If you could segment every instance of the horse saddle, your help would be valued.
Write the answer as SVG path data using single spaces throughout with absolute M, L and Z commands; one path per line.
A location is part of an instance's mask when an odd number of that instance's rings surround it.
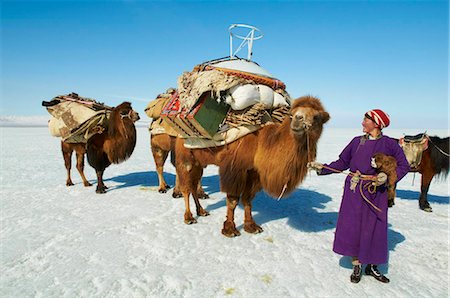
M 409 142 L 422 142 L 423 139 L 426 138 L 426 133 L 419 133 L 419 134 L 413 136 L 409 135 L 406 135 L 403 137 L 404 141 Z
M 428 137 L 425 133 L 421 133 L 413 136 L 407 135 L 399 139 L 399 144 L 402 148 L 407 159 L 409 164 L 410 164 L 411 170 L 417 170 L 421 162 L 422 157 L 422 153 L 428 148 Z

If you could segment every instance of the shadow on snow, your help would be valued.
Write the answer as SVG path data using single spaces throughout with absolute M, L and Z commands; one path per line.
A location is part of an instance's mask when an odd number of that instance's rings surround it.
M 420 196 L 420 192 L 408 190 L 396 190 L 396 197 L 402 199 L 410 200 L 414 200 L 418 201 Z M 449 204 L 450 198 L 447 196 L 441 196 L 429 194 L 428 193 L 427 198 L 428 202 L 432 203 L 443 204 Z
M 338 214 L 337 212 L 320 212 L 321 209 L 325 209 L 325 204 L 331 201 L 331 197 L 317 192 L 304 189 L 296 189 L 287 197 L 280 200 L 271 197 L 262 191 L 258 193 L 253 201 L 252 208 L 254 220 L 260 225 L 272 221 L 286 218 L 288 225 L 298 230 L 306 232 L 316 232 L 334 229 L 336 225 Z M 155 187 L 159 186 L 157 173 L 154 171 L 146 171 L 127 174 L 110 178 L 104 181 L 112 181 L 122 183 L 122 184 L 110 189 L 116 189 L 135 186 L 151 187 Z M 219 179 L 218 175 L 202 177 L 202 186 L 209 195 L 220 192 Z M 404 241 L 405 237 L 401 234 L 389 228 L 388 231 L 388 247 L 389 251 L 395 250 L 396 245 Z M 397 190 L 397 197 L 410 200 L 417 199 L 420 194 L 413 191 Z M 208 205 L 205 209 L 210 211 L 226 207 L 226 203 L 223 193 L 222 198 L 216 202 Z M 429 201 L 436 203 L 449 203 L 449 198 L 440 196 L 429 195 Z M 167 183 L 173 187 L 175 183 L 175 175 L 170 173 L 164 173 L 164 177 Z M 340 261 L 341 266 L 347 268 L 351 268 L 351 258 L 346 257 L 342 257 Z M 236 228 L 242 229 L 242 224 Z M 240 203 L 239 207 L 242 211 L 242 206 Z M 380 269 L 386 269 L 386 267 L 380 267 Z

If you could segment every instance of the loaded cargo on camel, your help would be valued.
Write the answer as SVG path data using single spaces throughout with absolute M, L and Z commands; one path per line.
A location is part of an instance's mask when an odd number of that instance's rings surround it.
M 227 194 L 227 217 L 221 233 L 228 237 L 241 235 L 234 222 L 234 211 L 241 199 L 244 206 L 244 230 L 250 233 L 262 233 L 262 229 L 252 218 L 252 201 L 256 193 L 263 189 L 271 196 L 281 198 L 290 193 L 305 178 L 307 171 L 307 163 L 315 159 L 317 142 L 322 132 L 323 126 L 329 119 L 329 115 L 325 110 L 319 99 L 311 96 L 305 96 L 293 101 L 286 90 L 285 84 L 273 76 L 266 70 L 251 60 L 253 41 L 262 37 L 257 28 L 245 25 L 231 25 L 230 30 L 230 41 L 235 36 L 242 39 L 248 47 L 248 59 L 236 58 L 230 44 L 230 57 L 208 61 L 195 66 L 192 71 L 183 73 L 178 80 L 178 87 L 161 111 L 161 118 L 178 133 L 175 146 L 177 180 L 185 201 L 186 209 L 184 219 L 186 224 L 197 223 L 190 210 L 189 197 L 193 196 L 198 216 L 210 215 L 201 205 L 198 199 L 197 188 L 205 166 L 212 164 L 219 166 L 220 185 L 221 191 Z M 245 36 L 233 34 L 233 30 L 239 27 L 249 28 L 249 33 Z
M 75 93 L 70 94 L 57 96 L 50 101 L 43 101 L 42 104 L 52 116 L 49 122 L 50 133 L 54 136 L 61 137 L 61 146 L 67 172 L 66 186 L 74 185 L 70 176 L 72 151 L 76 151 L 77 159 L 77 168 L 85 186 L 91 185 L 86 179 L 83 172 L 84 168 L 84 156 L 87 152 L 88 163 L 96 170 L 97 178 L 96 193 L 105 193 L 107 188 L 103 182 L 103 172 L 112 163 L 118 164 L 129 158 L 133 152 L 136 142 L 136 130 L 134 124 L 140 117 L 131 107 L 131 102 L 125 102 L 113 108 L 100 103 L 93 99 L 82 97 Z

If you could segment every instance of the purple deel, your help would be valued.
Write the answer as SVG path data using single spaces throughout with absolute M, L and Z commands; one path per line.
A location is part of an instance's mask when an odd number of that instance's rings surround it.
M 369 182 L 365 180 L 360 180 L 354 191 L 350 189 L 351 177 L 347 176 L 345 182 L 343 196 L 337 221 L 333 251 L 341 255 L 358 257 L 361 263 L 368 264 L 382 264 L 387 263 L 388 256 L 387 235 L 387 229 L 388 223 L 387 219 L 388 207 L 387 191 L 385 186 L 377 187 L 376 192 L 371 194 L 365 185 Z M 398 181 L 406 175 L 410 168 L 402 149 L 394 139 L 383 135 L 380 139 L 370 140 L 365 136 L 355 137 L 345 148 L 339 156 L 338 160 L 324 165 L 339 171 L 349 170 L 354 173 L 359 170 L 361 174 L 370 175 L 376 175 L 376 171 L 371 165 L 371 159 L 374 154 L 381 153 L 394 157 L 397 162 L 397 173 Z M 375 205 L 382 211 L 377 211 L 364 200 L 361 194 L 361 182 L 363 194 Z M 319 175 L 327 175 L 335 172 L 324 167 Z

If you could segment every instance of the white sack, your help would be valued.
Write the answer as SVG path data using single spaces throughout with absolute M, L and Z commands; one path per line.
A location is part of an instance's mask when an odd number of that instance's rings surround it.
M 280 94 L 276 92 L 272 92 L 274 93 L 273 107 L 285 106 L 289 106 L 289 105 L 286 99 Z
M 260 95 L 260 102 L 264 104 L 269 108 L 272 108 L 274 101 L 274 93 L 273 89 L 265 85 L 258 85 L 258 87 Z
M 226 97 L 226 102 L 230 105 L 233 110 L 241 110 L 259 102 L 260 96 L 259 90 L 257 85 L 247 84 L 235 86 L 229 89 L 229 96 Z

